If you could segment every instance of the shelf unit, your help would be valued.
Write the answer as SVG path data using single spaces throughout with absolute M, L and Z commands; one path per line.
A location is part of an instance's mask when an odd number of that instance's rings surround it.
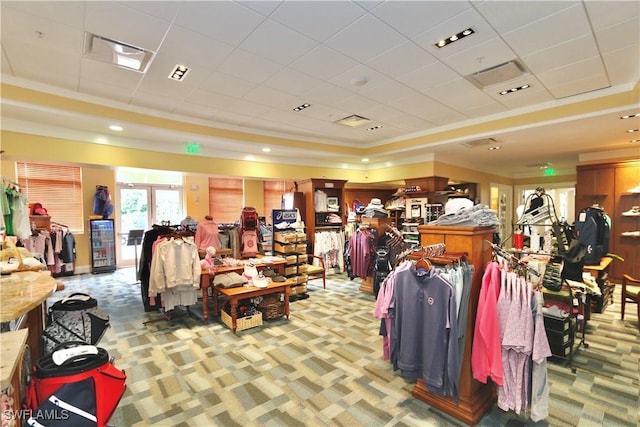
M 274 255 L 278 255 L 285 259 L 285 265 L 283 269 L 283 274 L 286 278 L 296 282 L 290 288 L 290 297 L 297 298 L 305 298 L 302 296 L 307 294 L 307 262 L 308 258 L 307 251 L 307 235 L 302 228 L 293 228 L 290 226 L 296 222 L 297 214 L 295 209 L 272 210 L 272 217 L 275 224 L 287 223 L 289 228 L 279 229 L 274 227 L 271 244 Z
M 640 221 L 637 217 L 621 215 L 634 206 L 640 205 L 640 195 L 629 191 L 640 184 L 640 160 L 631 161 L 578 166 L 575 205 L 576 214 L 582 209 L 596 203 L 602 207 L 611 219 L 609 252 L 624 258 L 624 262 L 616 261 L 612 262 L 610 269 L 610 279 L 620 283 L 623 274 L 628 274 L 634 277 L 640 276 L 640 236 L 623 234 L 635 231 L 640 231 Z
M 345 188 L 346 180 L 336 180 L 312 178 L 298 182 L 298 189 L 304 193 L 305 205 L 305 215 L 303 216 L 309 241 L 309 253 L 313 253 L 314 238 L 316 231 L 325 230 L 342 230 L 345 223 Z M 319 190 L 325 192 L 328 198 L 336 198 L 338 211 L 317 211 L 315 204 L 315 193 Z M 341 220 L 339 223 L 328 222 L 327 217 L 333 214 L 338 215 Z

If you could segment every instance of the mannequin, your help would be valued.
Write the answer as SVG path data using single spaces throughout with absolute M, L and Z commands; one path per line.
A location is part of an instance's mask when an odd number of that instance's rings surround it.
M 200 261 L 201 267 L 203 269 L 210 269 L 214 268 L 215 264 L 214 263 L 214 258 L 216 253 L 216 249 L 212 246 L 210 246 L 206 248 L 206 253 L 204 258 Z

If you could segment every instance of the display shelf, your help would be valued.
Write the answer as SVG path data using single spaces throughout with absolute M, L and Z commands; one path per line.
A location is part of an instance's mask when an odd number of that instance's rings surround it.
M 345 221 L 345 213 L 344 208 L 346 199 L 345 196 L 345 188 L 346 180 L 337 180 L 313 178 L 298 182 L 298 188 L 304 195 L 305 214 L 303 218 L 305 223 L 309 241 L 309 253 L 313 253 L 314 237 L 317 230 L 343 229 Z M 321 191 L 326 194 L 327 202 L 327 207 L 332 206 L 336 208 L 332 209 L 316 209 L 315 196 L 317 191 Z M 335 214 L 340 220 L 340 222 L 332 222 L 328 221 L 328 217 Z

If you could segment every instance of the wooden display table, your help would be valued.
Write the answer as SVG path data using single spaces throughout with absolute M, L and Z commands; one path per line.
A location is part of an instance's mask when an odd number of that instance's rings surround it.
M 219 315 L 219 297 L 222 295 L 228 298 L 230 305 L 230 312 L 233 332 L 236 333 L 237 325 L 237 307 L 240 300 L 277 293 L 284 293 L 284 315 L 288 320 L 289 314 L 289 304 L 290 286 L 298 283 L 290 278 L 283 282 L 270 282 L 267 288 L 258 288 L 254 286 L 243 286 L 231 288 L 224 288 L 213 286 L 214 310 L 214 314 Z
M 216 274 L 222 274 L 232 272 L 242 274 L 244 270 L 244 265 L 239 265 L 237 266 L 220 266 L 213 269 L 204 269 L 201 271 L 200 286 L 202 293 L 202 308 L 203 320 L 205 324 L 208 323 L 209 318 L 208 301 L 208 289 L 210 288 L 214 289 L 214 298 L 217 305 L 217 298 L 215 292 L 216 287 L 211 285 L 211 281 Z M 279 274 L 284 274 L 284 267 L 286 262 L 283 258 L 282 260 L 274 261 L 268 263 L 256 264 L 257 271 L 270 267 Z M 215 313 L 217 316 L 217 308 Z
M 35 363 L 42 355 L 41 337 L 46 321 L 46 302 L 56 289 L 56 281 L 48 271 L 40 271 L 36 272 L 29 271 L 25 272 L 16 272 L 0 278 L 0 318 L 1 330 L 4 332 L 29 327 L 27 342 L 31 351 L 31 360 Z
M 608 305 L 613 302 L 613 295 L 615 288 L 615 284 L 610 282 L 608 279 L 610 265 L 613 260 L 611 257 L 602 257 L 599 264 L 595 265 L 583 265 L 583 273 L 589 273 L 598 281 L 603 284 L 598 283 L 602 294 L 601 297 L 591 297 L 591 308 L 588 314 L 590 318 L 590 312 L 599 313 L 603 313 Z

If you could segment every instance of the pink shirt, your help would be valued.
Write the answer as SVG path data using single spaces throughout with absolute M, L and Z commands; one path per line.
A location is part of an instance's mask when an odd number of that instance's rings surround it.
M 489 262 L 484 273 L 478 303 L 471 357 L 473 377 L 483 383 L 487 383 L 489 376 L 497 385 L 503 385 L 503 372 L 500 335 L 497 311 L 497 303 L 500 291 L 501 279 L 501 270 L 498 262 Z

